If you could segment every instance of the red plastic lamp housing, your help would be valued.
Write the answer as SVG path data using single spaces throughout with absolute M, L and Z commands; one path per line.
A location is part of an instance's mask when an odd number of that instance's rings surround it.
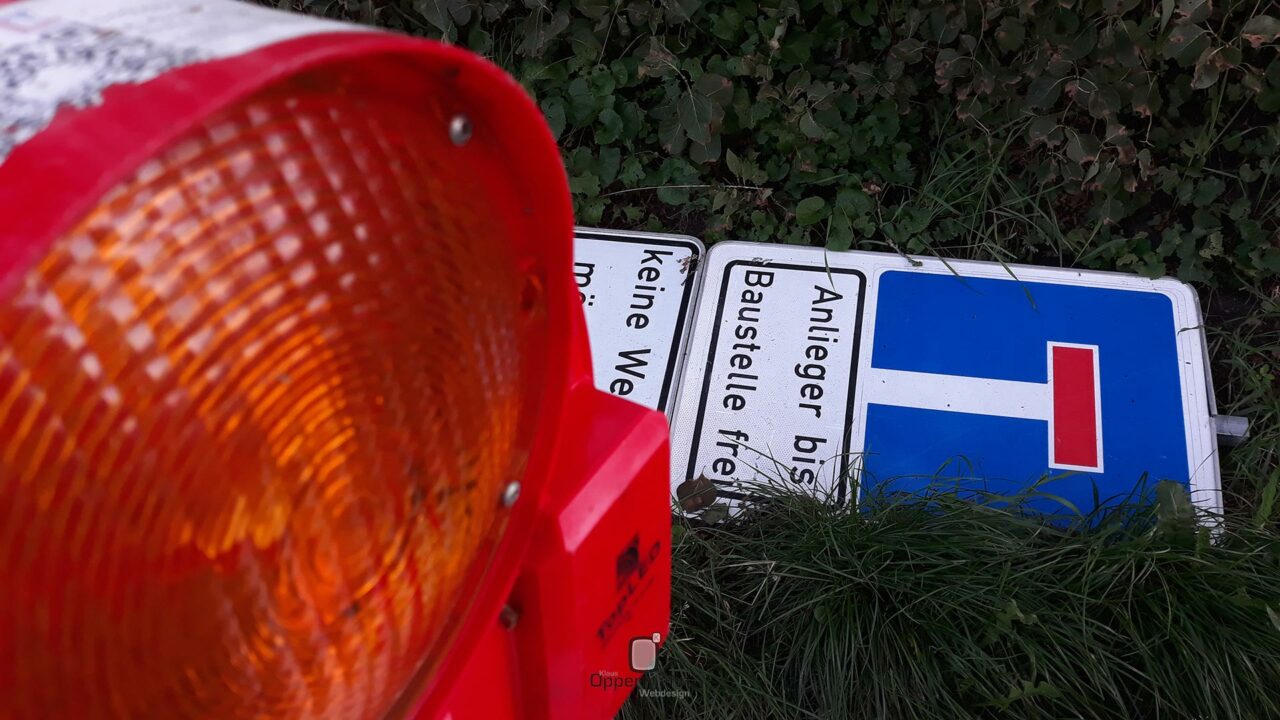
M 536 107 L 508 77 L 475 56 L 438 44 L 328 24 L 216 0 L 150 4 L 118 1 L 51 0 L 0 4 L 0 56 L 29 58 L 0 116 L 0 583 L 0 716 L 607 717 L 615 713 L 636 676 L 631 641 L 666 634 L 669 586 L 666 424 L 660 415 L 596 392 L 571 270 L 572 216 L 557 149 Z

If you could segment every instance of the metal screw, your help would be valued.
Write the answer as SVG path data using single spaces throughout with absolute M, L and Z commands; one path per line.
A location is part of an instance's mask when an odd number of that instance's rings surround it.
M 451 119 L 449 125 L 449 135 L 451 140 L 455 146 L 460 146 L 464 145 L 471 139 L 473 131 L 473 127 L 469 118 L 464 114 L 458 114 Z
M 512 481 L 504 488 L 501 499 L 503 507 L 510 508 L 515 504 L 519 497 L 521 489 L 521 484 L 517 481 Z

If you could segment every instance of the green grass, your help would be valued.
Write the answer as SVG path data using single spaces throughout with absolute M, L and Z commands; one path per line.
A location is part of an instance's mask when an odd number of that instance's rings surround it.
M 960 718 L 965 717 L 1280 718 L 1280 595 L 1280 540 L 1247 525 L 1223 532 L 1216 543 L 1188 517 L 1176 494 L 1165 494 L 1159 511 L 1121 523 L 1118 517 L 1088 519 L 1092 529 L 1047 527 L 1033 518 L 940 495 L 928 503 L 889 503 L 870 514 L 841 510 L 806 497 L 776 493 L 766 509 L 731 525 L 697 528 L 678 523 L 675 537 L 672 633 L 655 672 L 649 674 L 622 713 L 622 718 Z
M 1280 489 L 1280 293 L 1267 297 L 1255 292 L 1244 296 L 1247 308 L 1232 319 L 1211 312 L 1207 320 L 1215 385 L 1220 413 L 1248 416 L 1251 423 L 1250 438 L 1240 447 L 1224 450 L 1220 462 L 1228 512 L 1277 529 L 1280 515 L 1276 492 Z M 1210 292 L 1206 298 L 1212 308 L 1218 294 Z

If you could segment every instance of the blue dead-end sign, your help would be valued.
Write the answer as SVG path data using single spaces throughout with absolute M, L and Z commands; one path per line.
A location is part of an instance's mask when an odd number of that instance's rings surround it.
M 924 489 L 941 481 L 997 493 L 1016 493 L 1034 485 L 1082 510 L 1131 499 L 1165 479 L 1185 484 L 1198 506 L 1220 512 L 1221 504 L 1212 408 L 1198 301 L 1189 286 L 1170 279 L 1152 280 L 1129 275 L 971 262 L 911 261 L 895 254 L 828 253 L 819 249 L 729 243 L 716 246 L 708 256 L 680 405 L 673 423 L 673 486 L 702 475 L 714 482 L 731 510 L 745 497 L 751 482 L 792 482 L 839 498 Z M 1056 501 L 1044 500 L 1044 510 L 1063 509 Z
M 704 251 L 701 241 L 690 236 L 579 228 L 575 229 L 574 272 L 590 338 L 595 383 L 598 388 L 658 410 L 669 412 L 678 394 L 684 349 L 692 310 L 698 291 L 698 267 Z

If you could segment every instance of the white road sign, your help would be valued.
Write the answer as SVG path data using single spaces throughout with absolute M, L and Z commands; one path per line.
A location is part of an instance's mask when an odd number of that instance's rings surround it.
M 818 485 L 839 491 L 838 479 L 849 475 L 849 437 L 854 366 L 857 359 L 866 280 L 858 270 L 777 261 L 768 249 L 754 245 L 720 244 L 710 257 L 697 325 L 690 351 L 681 407 L 672 427 L 672 488 L 689 478 L 705 476 L 719 487 L 718 495 L 734 506 L 741 497 L 740 481 L 779 477 L 810 486 Z
M 1083 511 L 1147 494 L 1162 479 L 1182 483 L 1200 507 L 1221 509 L 1213 418 L 1198 300 L 1189 286 L 1171 279 L 1153 280 L 1130 275 L 960 261 L 910 260 L 890 253 L 825 253 L 823 249 L 722 242 L 709 252 L 679 400 L 672 418 L 672 488 L 677 497 L 714 483 L 717 504 L 734 512 L 754 482 L 792 483 L 838 500 L 865 501 L 873 493 L 920 492 L 940 480 L 962 487 L 1010 495 L 1037 484 Z M 707 500 L 684 505 L 690 512 L 705 506 Z
M 590 339 L 596 387 L 670 414 L 679 384 L 681 363 L 690 316 L 698 289 L 698 266 L 705 250 L 699 240 L 686 236 L 579 228 L 575 231 L 574 270 Z

